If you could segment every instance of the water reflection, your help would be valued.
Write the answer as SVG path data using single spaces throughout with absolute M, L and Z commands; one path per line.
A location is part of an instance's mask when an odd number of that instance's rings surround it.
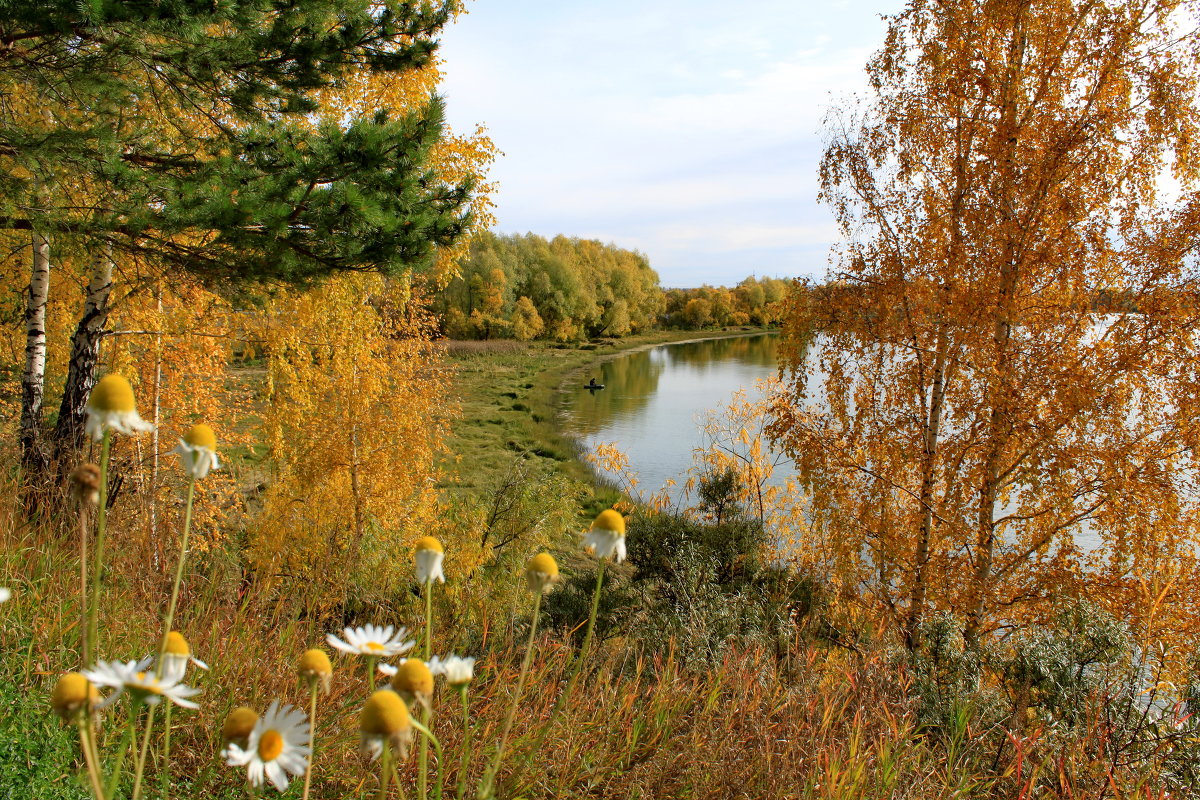
M 668 345 L 626 355 L 603 363 L 589 373 L 584 373 L 576 386 L 572 387 L 565 409 L 569 431 L 579 436 L 588 448 L 598 442 L 614 443 L 629 456 L 632 469 L 640 475 L 642 487 L 652 491 L 683 474 L 692 463 L 692 450 L 702 444 L 698 420 L 701 414 L 725 404 L 736 390 L 753 387 L 756 381 L 777 374 L 776 349 L 778 338 L 773 333 Z M 606 389 L 590 392 L 583 385 L 592 377 Z

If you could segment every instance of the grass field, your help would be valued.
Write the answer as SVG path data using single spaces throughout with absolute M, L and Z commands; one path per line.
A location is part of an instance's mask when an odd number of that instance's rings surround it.
M 579 460 L 577 443 L 561 429 L 562 394 L 598 363 L 638 348 L 701 338 L 743 335 L 758 329 L 737 329 L 717 332 L 669 331 L 578 345 L 560 345 L 542 342 L 488 341 L 448 341 L 444 344 L 448 363 L 454 371 L 454 385 L 461 407 L 461 419 L 456 420 L 443 465 L 447 476 L 441 488 L 456 492 L 485 491 L 503 479 L 516 453 L 527 455 L 535 469 L 552 469 L 594 487 L 598 497 L 585 511 L 592 515 L 618 498 L 616 492 L 599 481 L 589 468 Z

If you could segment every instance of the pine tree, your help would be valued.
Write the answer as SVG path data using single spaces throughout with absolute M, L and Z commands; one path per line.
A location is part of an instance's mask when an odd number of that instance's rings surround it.
M 393 73 L 422 68 L 435 54 L 436 37 L 455 10 L 455 1 L 381 4 L 364 0 L 294 0 L 288 3 L 196 0 L 75 3 L 65 0 L 0 5 L 0 94 L 28 93 L 42 101 L 41 114 L 20 113 L 4 102 L 0 111 L 0 227 L 37 233 L 89 253 L 95 264 L 85 312 L 76 333 L 55 435 L 58 453 L 76 447 L 107 315 L 114 262 L 133 261 L 160 270 L 184 270 L 215 284 L 233 279 L 302 283 L 345 270 L 375 270 L 391 275 L 430 268 L 437 249 L 456 240 L 468 223 L 469 183 L 446 184 L 428 165 L 430 150 L 442 135 L 443 109 L 438 97 L 407 117 L 372 116 L 315 124 L 320 94 L 354 71 Z

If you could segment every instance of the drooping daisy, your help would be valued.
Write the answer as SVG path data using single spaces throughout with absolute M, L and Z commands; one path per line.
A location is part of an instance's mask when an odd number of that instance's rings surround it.
M 422 660 L 415 658 L 409 658 L 400 663 L 391 678 L 390 685 L 408 705 L 420 704 L 424 709 L 429 709 L 433 690 L 433 675 L 430 669 Z
M 75 467 L 69 476 L 72 495 L 75 500 L 85 506 L 92 507 L 98 505 L 101 474 L 98 466 L 92 463 L 85 462 Z
M 259 719 L 258 713 L 248 706 L 240 706 L 231 711 L 224 721 L 222 728 L 222 742 L 227 745 L 236 745 L 243 750 L 248 747 L 249 738 Z M 228 747 L 222 753 L 223 757 L 228 757 Z
M 559 578 L 559 571 L 555 560 L 550 554 L 542 552 L 536 555 L 530 559 L 526 567 L 525 574 L 527 585 L 530 591 L 537 593 L 544 592 L 552 586 Z
M 165 697 L 177 705 L 197 710 L 198 705 L 188 699 L 200 693 L 199 689 L 189 687 L 167 677 L 156 678 L 152 671 L 147 671 L 153 659 L 148 657 L 139 661 L 117 662 L 98 662 L 92 669 L 82 672 L 85 677 L 97 685 L 116 689 L 98 705 L 103 709 L 113 704 L 123 692 L 127 692 L 136 700 L 150 705 L 156 705 Z
M 298 673 L 302 679 L 309 683 L 310 687 L 319 681 L 326 695 L 330 690 L 332 667 L 328 656 L 324 651 L 317 648 L 313 648 L 308 650 L 302 655 L 298 664 Z
M 76 672 L 69 672 L 61 676 L 53 689 L 50 702 L 52 709 L 66 722 L 73 722 L 79 719 L 80 715 L 94 711 L 98 705 L 100 700 L 98 690 L 84 675 Z
M 261 786 L 266 777 L 279 792 L 285 791 L 289 782 L 289 775 L 304 775 L 310 751 L 310 725 L 303 711 L 290 705 L 282 705 L 275 699 L 251 730 L 245 749 L 232 742 L 227 748 L 227 763 L 232 766 L 247 766 L 249 782 L 256 787 Z
M 444 550 L 438 539 L 432 536 L 425 536 L 416 541 L 414 554 L 417 579 L 419 583 L 424 584 L 436 579 L 440 582 L 445 582 L 442 566 L 444 558 Z
M 409 711 L 399 695 L 387 688 L 373 693 L 367 701 L 360 716 L 360 745 L 362 750 L 375 760 L 381 755 L 385 746 L 391 746 L 402 758 L 406 758 L 412 738 L 412 726 Z
M 387 657 L 405 652 L 415 645 L 415 641 L 403 638 L 408 634 L 407 628 L 401 626 L 398 630 L 391 626 L 383 626 L 367 625 L 356 628 L 346 627 L 343 632 L 344 640 L 332 633 L 327 635 L 327 641 L 333 647 L 343 652 L 371 657 Z
M 475 657 L 460 657 L 452 653 L 443 658 L 436 656 L 431 659 L 428 666 L 433 675 L 441 675 L 445 677 L 449 685 L 456 688 L 463 686 L 473 680 Z
M 583 546 L 594 551 L 596 556 L 601 559 L 612 556 L 618 564 L 626 558 L 626 548 L 625 541 L 626 527 L 624 518 L 616 511 L 612 509 L 606 509 L 597 516 L 584 536 Z
M 190 477 L 197 480 L 205 478 L 210 470 L 221 468 L 217 458 L 215 434 L 210 426 L 202 423 L 193 426 L 183 437 L 173 452 L 179 455 L 185 473 Z
M 177 631 L 172 631 L 167 635 L 166 646 L 163 656 L 163 678 L 177 683 L 183 681 L 189 662 L 201 669 L 208 670 L 208 665 L 193 656 L 188 641 Z
M 110 429 L 126 435 L 132 435 L 153 430 L 154 426 L 140 417 L 137 413 L 133 391 L 128 381 L 118 374 L 110 373 L 99 380 L 89 395 L 85 428 L 86 433 L 95 441 L 101 441 L 105 429 Z

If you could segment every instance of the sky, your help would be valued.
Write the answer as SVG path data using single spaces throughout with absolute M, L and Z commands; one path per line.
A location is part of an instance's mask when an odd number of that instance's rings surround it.
M 467 11 L 442 37 L 443 93 L 452 130 L 467 133 L 482 123 L 502 153 L 492 169 L 499 232 L 596 239 L 644 252 L 666 288 L 735 284 L 748 275 L 819 278 L 826 273 L 828 248 L 839 234 L 829 211 L 817 203 L 817 168 L 823 145 L 821 123 L 829 107 L 867 89 L 864 65 L 882 42 L 885 28 L 879 14 L 900 11 L 901 0 L 748 0 L 738 4 L 708 0 L 472 0 Z

